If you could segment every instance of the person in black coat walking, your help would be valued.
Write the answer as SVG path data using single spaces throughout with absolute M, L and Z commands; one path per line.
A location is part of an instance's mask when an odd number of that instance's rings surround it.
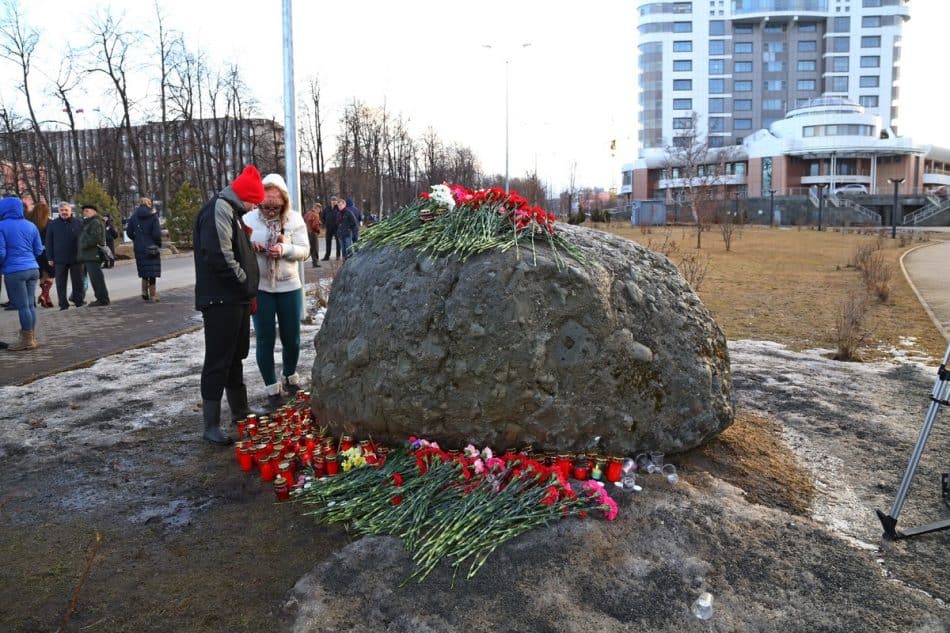
M 85 304 L 84 274 L 82 265 L 78 260 L 79 236 L 82 230 L 82 221 L 74 217 L 73 208 L 69 202 L 64 201 L 59 204 L 59 217 L 47 225 L 45 250 L 49 263 L 54 269 L 59 308 L 63 310 L 68 309 L 71 300 L 77 308 Z M 71 281 L 72 291 L 67 299 L 67 275 Z
M 326 248 L 323 260 L 329 260 L 332 246 L 335 242 L 336 245 L 336 258 L 340 260 L 341 254 L 341 245 L 336 235 L 337 231 L 337 222 L 336 218 L 338 203 L 338 199 L 335 195 L 330 197 L 329 204 L 322 209 L 321 216 L 321 220 L 326 230 Z
M 157 292 L 157 278 L 161 276 L 161 250 L 162 242 L 160 222 L 149 198 L 142 197 L 139 205 L 128 221 L 126 227 L 126 235 L 132 240 L 138 275 L 141 279 L 141 295 L 143 300 L 157 303 L 159 299 Z

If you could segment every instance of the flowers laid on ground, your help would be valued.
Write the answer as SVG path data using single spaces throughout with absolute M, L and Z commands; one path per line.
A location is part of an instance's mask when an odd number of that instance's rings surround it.
M 474 190 L 455 184 L 432 185 L 431 190 L 383 221 L 365 230 L 361 236 L 360 246 L 393 246 L 401 249 L 414 248 L 436 257 L 456 256 L 463 261 L 470 256 L 495 248 L 506 250 L 512 247 L 529 246 L 534 254 L 535 240 L 542 240 L 550 246 L 559 262 L 559 251 L 565 251 L 579 261 L 583 261 L 582 255 L 555 229 L 555 216 L 530 203 L 515 191 L 507 192 L 497 187 Z
M 405 450 L 393 452 L 370 468 L 353 468 L 336 477 L 315 481 L 307 488 L 299 487 L 294 496 L 303 504 L 314 507 L 305 513 L 327 523 L 346 522 L 353 533 L 398 536 L 411 555 L 416 567 L 410 577 L 421 581 L 444 559 L 458 572 L 464 568 L 467 578 L 474 576 L 496 548 L 520 534 L 562 518 L 596 513 L 610 521 L 617 517 L 617 505 L 599 481 L 586 481 L 576 493 L 557 464 L 548 465 L 526 453 L 509 451 L 497 458 L 490 449 L 477 450 L 471 445 L 463 451 L 446 451 L 433 442 L 411 438 Z

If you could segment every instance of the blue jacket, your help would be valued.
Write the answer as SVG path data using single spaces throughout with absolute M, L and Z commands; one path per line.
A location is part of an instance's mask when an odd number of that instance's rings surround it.
M 56 265 L 72 265 L 78 263 L 78 241 L 82 228 L 82 219 L 73 215 L 68 222 L 58 216 L 47 225 L 46 236 L 46 255 L 48 260 L 54 261 Z
M 43 245 L 40 239 L 38 230 L 33 223 L 25 219 L 22 202 L 18 198 L 12 197 L 0 199 L 0 272 L 7 274 L 33 269 L 39 269 L 36 259 L 43 251 Z

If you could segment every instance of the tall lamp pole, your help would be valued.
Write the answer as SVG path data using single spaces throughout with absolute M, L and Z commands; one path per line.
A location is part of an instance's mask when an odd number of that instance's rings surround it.
M 505 62 L 505 173 L 504 188 L 505 192 L 509 192 L 509 83 L 509 73 L 510 57 L 506 57 Z M 494 45 L 486 44 L 482 44 L 483 48 L 492 49 Z M 519 45 L 523 48 L 531 46 L 530 42 Z
M 889 178 L 888 180 L 893 184 L 894 190 L 893 207 L 891 213 L 891 217 L 892 239 L 896 239 L 896 227 L 898 208 L 898 192 L 899 186 L 906 178 Z
M 774 195 L 777 190 L 771 189 L 769 190 L 770 198 L 770 226 L 774 227 Z
M 823 210 L 825 195 L 825 191 L 828 186 L 827 184 L 819 185 L 819 208 L 818 223 L 817 230 L 820 232 L 822 229 L 822 220 Z

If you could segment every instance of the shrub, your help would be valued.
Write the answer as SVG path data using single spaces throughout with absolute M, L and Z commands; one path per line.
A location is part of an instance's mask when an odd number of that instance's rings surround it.
M 889 297 L 891 282 L 893 275 L 893 266 L 886 260 L 881 252 L 873 252 L 865 261 L 863 267 L 863 274 L 866 285 L 869 291 L 877 297 L 881 303 L 886 303 Z
M 203 205 L 203 201 L 199 192 L 186 180 L 180 189 L 176 192 L 169 204 L 169 211 L 171 216 L 166 223 L 170 239 L 180 246 L 191 247 L 193 226 L 198 213 Z
M 118 211 L 118 205 L 115 199 L 110 195 L 106 191 L 100 182 L 93 175 L 85 180 L 83 187 L 75 196 L 75 200 L 78 208 L 77 213 L 80 211 L 82 205 L 93 205 L 97 208 L 100 215 L 104 217 L 107 215 L 111 216 L 116 228 L 121 232 L 121 218 Z
M 859 360 L 857 353 L 868 334 L 864 327 L 868 306 L 867 296 L 859 293 L 852 293 L 840 304 L 836 317 L 836 324 L 835 337 L 837 349 L 834 359 L 844 361 Z
M 710 257 L 708 253 L 701 256 L 690 253 L 682 255 L 678 268 L 683 276 L 695 292 L 699 292 L 706 275 L 708 272 Z

